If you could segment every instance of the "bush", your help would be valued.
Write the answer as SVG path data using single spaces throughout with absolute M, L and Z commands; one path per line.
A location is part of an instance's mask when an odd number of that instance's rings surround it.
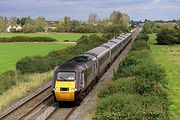
M 105 84 L 100 90 L 100 93 L 99 91 L 98 97 L 103 98 L 104 98 L 111 95 L 119 93 L 118 94 L 126 93 L 127 94 L 135 94 L 135 92 L 136 92 L 134 88 L 135 82 L 133 79 L 118 79 L 114 81 L 111 81 Z
M 25 79 L 21 74 L 20 76 L 19 72 L 15 71 L 8 71 L 6 72 L 1 74 L 0 77 L 0 95 L 6 90 L 10 88 L 12 85 L 17 85 L 15 84 L 19 81 L 27 81 L 27 79 Z
M 180 36 L 179 38 L 180 34 L 180 31 L 176 30 L 173 28 L 169 28 L 166 26 L 162 27 L 158 32 L 157 35 L 157 39 L 156 39 L 158 44 L 163 45 L 169 45 L 176 44 L 180 44 Z
M 148 41 L 149 40 L 149 36 L 147 34 L 141 33 L 140 33 L 135 40 L 136 42 L 137 40 L 144 41 Z
M 10 41 L 9 38 L 0 38 L 0 42 L 9 42 Z
M 6 38 L 0 38 L 0 42 L 54 42 L 58 40 L 52 38 L 46 37 L 33 37 L 19 36 L 14 36 L 16 37 Z
M 139 41 L 135 41 L 132 47 L 132 50 L 139 50 L 150 49 L 150 47 L 147 43 L 146 41 L 142 41 L 138 40 Z
M 108 96 L 105 98 L 100 99 L 98 103 L 97 113 L 94 119 L 97 120 L 118 120 L 125 119 L 129 120 L 133 119 L 135 120 L 148 119 L 153 119 L 164 120 L 168 119 L 167 112 L 167 101 L 165 100 L 163 100 L 156 96 L 153 96 L 143 97 L 139 95 L 123 94 L 112 94 L 114 95 Z
M 49 62 L 47 58 L 46 60 L 46 57 L 34 56 L 36 57 L 27 57 L 23 58 L 19 61 L 16 63 L 16 69 L 20 71 L 20 72 L 24 74 L 25 73 L 37 73 L 35 72 L 40 73 L 45 72 L 50 70 Z

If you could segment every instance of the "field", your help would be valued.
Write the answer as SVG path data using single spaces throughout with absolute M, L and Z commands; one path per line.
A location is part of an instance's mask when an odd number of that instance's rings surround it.
M 8 38 L 16 36 L 22 36 L 35 37 L 39 37 L 41 36 L 46 37 L 50 37 L 58 40 L 59 41 L 63 42 L 65 40 L 73 41 L 77 41 L 82 35 L 88 35 L 90 34 L 75 33 L 25 33 L 27 34 L 23 33 L 0 33 L 0 38 Z
M 0 43 L 0 73 L 4 72 L 8 70 L 14 70 L 15 68 L 16 62 L 22 58 L 22 57 L 29 56 L 41 55 L 42 56 L 46 55 L 51 51 L 65 48 L 69 46 L 71 46 L 71 44 L 43 44 L 23 43 Z
M 180 45 L 169 46 L 165 45 L 156 45 L 155 42 L 156 44 L 155 37 L 156 39 L 156 34 L 151 34 L 150 37 L 151 53 L 152 57 L 154 58 L 155 62 L 161 64 L 165 69 L 168 77 L 169 83 L 169 87 L 168 85 L 169 91 L 168 89 L 169 99 L 172 104 L 170 106 L 170 116 L 172 120 L 179 120 L 180 118 Z

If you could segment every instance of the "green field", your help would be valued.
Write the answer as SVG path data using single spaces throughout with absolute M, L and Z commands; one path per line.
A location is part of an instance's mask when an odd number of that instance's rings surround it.
M 38 37 L 42 36 L 45 37 L 49 37 L 59 40 L 57 41 L 61 41 L 61 42 L 65 40 L 73 41 L 77 41 L 82 35 L 88 35 L 90 34 L 76 33 L 25 33 L 27 34 L 23 33 L 0 33 L 0 38 L 8 38 L 16 36 L 23 36 L 34 37 Z
M 155 42 L 156 34 L 151 34 L 150 37 L 150 42 L 152 54 L 151 54 L 155 61 L 155 62 L 161 64 L 165 69 L 168 77 L 169 83 L 169 87 L 168 85 L 169 91 L 168 89 L 169 99 L 172 104 L 170 106 L 170 116 L 172 120 L 180 120 L 180 45 L 169 46 L 167 45 L 155 45 L 156 41 Z
M 16 62 L 22 58 L 22 57 L 29 56 L 42 55 L 40 56 L 46 55 L 51 51 L 66 48 L 68 46 L 73 46 L 70 44 L 43 44 L 23 43 L 0 43 L 0 73 L 4 72 L 8 70 L 14 70 L 15 68 Z

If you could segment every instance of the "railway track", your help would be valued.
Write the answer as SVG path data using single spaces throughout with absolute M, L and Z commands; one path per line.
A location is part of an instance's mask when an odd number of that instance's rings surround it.
M 27 116 L 31 114 L 36 108 L 45 103 L 46 105 L 47 103 L 47 101 L 52 101 L 52 95 L 50 91 L 51 89 L 51 83 L 48 83 L 48 84 L 41 88 L 38 92 L 34 94 L 30 97 L 23 101 L 19 104 L 14 107 L 11 108 L 6 111 L 0 115 L 0 119 L 3 120 L 19 120 L 23 119 Z
M 45 120 L 58 120 L 56 119 L 61 120 L 68 120 L 70 116 L 77 108 L 77 106 L 74 107 L 70 108 L 72 107 L 67 108 L 69 107 L 65 108 L 58 108 L 58 107 L 53 110 L 48 116 L 46 116 Z M 41 119 L 43 118 L 39 118 L 37 119 Z

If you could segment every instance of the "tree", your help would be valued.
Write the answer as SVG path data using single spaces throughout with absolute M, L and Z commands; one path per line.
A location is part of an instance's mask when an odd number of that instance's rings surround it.
M 6 25 L 7 25 L 6 21 L 4 17 L 0 16 L 0 32 L 5 32 L 6 30 Z
M 170 27 L 167 25 L 162 25 L 157 34 L 157 39 L 156 39 L 158 43 L 158 44 L 165 45 L 163 44 L 167 45 L 176 44 L 180 44 L 180 31 L 176 29 L 178 28 L 174 27 Z
M 150 34 L 157 31 L 157 29 L 156 31 L 157 27 L 156 23 L 148 20 L 145 20 L 145 25 L 144 23 L 143 31 L 141 32 L 148 34 Z
M 65 16 L 62 20 L 59 21 L 59 28 L 60 32 L 69 32 L 71 29 L 71 24 L 72 26 L 71 22 L 70 17 Z
M 32 33 L 36 32 L 36 28 L 35 23 L 33 19 L 29 17 L 28 16 L 25 20 L 25 25 L 23 27 L 23 32 L 26 33 Z
M 35 21 L 36 32 L 43 32 L 44 31 L 46 26 L 47 26 L 47 23 L 44 17 L 38 17 Z
M 99 20 L 98 19 L 98 15 L 96 13 L 92 13 L 89 15 L 88 22 L 90 24 L 97 24 Z
M 16 26 L 17 24 L 17 17 L 11 17 L 9 21 L 10 21 L 10 25 L 12 26 Z

